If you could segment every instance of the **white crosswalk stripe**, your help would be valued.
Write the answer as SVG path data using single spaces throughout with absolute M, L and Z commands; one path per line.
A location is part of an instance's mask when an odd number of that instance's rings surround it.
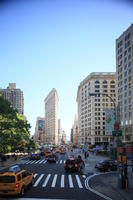
M 55 174 L 54 177 L 51 187 L 55 187 L 57 179 L 57 176 L 59 175 Z
M 36 162 L 36 160 L 35 160 L 30 163 L 31 164 L 32 164 Z
M 35 173 L 34 176 L 34 178 L 39 174 Z
M 34 163 L 35 164 L 36 164 L 40 162 L 40 160 L 39 160 Z
M 51 176 L 51 174 L 48 174 L 42 186 L 42 187 L 46 187 L 47 184 Z
M 43 163 L 44 159 L 40 161 L 39 164 Z
M 69 185 L 70 188 L 73 188 L 74 187 L 72 179 L 72 176 L 70 175 L 68 175 Z
M 61 175 L 61 188 L 64 188 L 64 175 Z
M 27 164 L 28 164 L 32 161 L 29 160 L 24 163 Z
M 78 175 L 74 175 L 76 176 L 76 178 L 79 188 L 83 188 L 83 187 L 80 180 Z
M 76 175 L 78 174 L 74 175 L 66 175 L 62 174 L 61 176 L 57 174 L 49 174 L 45 175 L 45 176 L 44 178 L 44 174 L 42 174 L 38 176 L 38 175 L 36 172 L 34 175 L 35 180 L 36 180 L 33 186 L 34 187 L 38 187 L 36 186 L 40 185 L 40 181 L 42 182 L 41 187 L 44 187 L 42 188 L 49 186 L 52 188 L 54 188 L 58 186 L 61 188 L 65 188 L 68 184 L 69 189 L 70 188 L 78 187 L 79 189 L 83 189 L 83 184 L 84 180 L 83 175 Z M 82 182 L 81 180 L 82 178 Z
M 43 178 L 44 174 L 41 174 L 40 176 L 34 184 L 33 187 L 37 187 L 37 186 L 41 180 Z
M 42 160 L 36 160 L 38 161 L 34 160 L 34 161 L 29 160 L 24 163 L 25 164 L 44 164 L 48 161 L 44 159 Z M 66 160 L 58 160 L 60 161 L 56 161 L 56 164 L 65 164 Z

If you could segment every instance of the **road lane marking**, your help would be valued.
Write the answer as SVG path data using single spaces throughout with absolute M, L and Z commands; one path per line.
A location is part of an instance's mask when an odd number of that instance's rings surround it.
M 41 161 L 39 160 L 34 163 L 36 164 Z
M 39 164 L 41 164 L 44 160 L 44 159 L 40 161 Z
M 94 177 L 99 175 L 103 175 L 103 173 L 99 173 L 101 174 L 94 174 L 86 178 L 85 183 L 86 189 L 87 189 L 93 193 L 94 193 L 99 196 L 106 200 L 112 200 L 110 197 L 106 196 L 103 194 L 99 192 L 92 188 L 91 187 L 89 184 L 90 180 Z M 105 174 L 105 173 L 104 172 L 104 174 Z
M 32 164 L 36 162 L 36 160 L 35 160 L 30 163 L 31 164 Z
M 67 160 L 64 160 L 64 165 L 66 161 Z
M 48 161 L 46 160 L 42 163 L 44 164 Z
M 60 165 L 62 162 L 62 160 L 60 160 Z
M 58 161 L 56 161 L 56 164 L 58 164 Z
M 68 175 L 69 185 L 70 188 L 73 188 L 74 186 L 72 180 L 72 176 L 70 175 Z
M 42 186 L 42 187 L 46 187 L 47 184 L 51 176 L 51 174 L 48 174 Z
M 74 175 L 76 176 L 76 178 L 79 188 L 83 188 L 82 184 L 81 183 L 80 179 L 78 175 Z
M 33 187 L 36 187 L 39 183 L 43 177 L 44 175 L 45 174 L 41 174 L 40 176 L 34 184 Z
M 61 188 L 64 188 L 64 177 L 65 179 L 64 175 L 61 175 Z
M 57 176 L 59 175 L 55 174 L 54 177 L 51 187 L 55 187 L 57 179 Z
M 34 178 L 39 174 L 35 173 L 34 176 Z
M 28 164 L 33 161 L 29 160 L 24 164 Z

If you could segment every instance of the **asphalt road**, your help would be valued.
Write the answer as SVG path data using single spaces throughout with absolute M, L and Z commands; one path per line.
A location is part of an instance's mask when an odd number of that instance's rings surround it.
M 58 158 L 58 160 L 54 163 L 50 163 L 46 161 L 45 157 L 41 157 L 41 159 L 37 161 L 32 161 L 28 159 L 26 160 L 21 160 L 21 164 L 19 164 L 21 168 L 26 169 L 34 174 L 35 181 L 33 186 L 27 189 L 25 192 L 24 196 L 21 198 L 14 198 L 12 197 L 7 199 L 13 200 L 11 199 L 18 200 L 42 200 L 46 199 L 48 200 L 52 199 L 53 200 L 62 199 L 93 200 L 103 200 L 103 198 L 94 193 L 90 192 L 88 188 L 86 183 L 89 176 L 93 174 L 93 170 L 92 169 L 92 173 L 87 174 L 85 170 L 82 172 L 72 172 L 66 173 L 64 168 L 64 164 L 67 158 L 71 153 L 69 150 L 65 155 L 57 154 Z M 72 154 L 77 156 L 75 151 Z M 89 165 L 86 165 L 87 168 L 84 168 L 87 169 Z
M 85 181 L 87 177 L 86 175 L 85 175 L 81 172 L 75 172 L 66 173 L 64 169 L 64 163 L 67 157 L 67 155 L 62 155 L 58 154 L 58 160 L 56 163 L 52 163 L 46 162 L 45 157 L 42 157 L 41 160 L 37 161 L 24 160 L 22 165 L 21 163 L 19 167 L 26 169 L 31 172 L 34 173 L 35 181 L 34 185 L 26 191 L 24 196 L 23 199 L 29 198 L 50 199 L 71 199 L 98 200 L 102 200 L 102 198 L 94 194 L 87 189 L 86 190 Z

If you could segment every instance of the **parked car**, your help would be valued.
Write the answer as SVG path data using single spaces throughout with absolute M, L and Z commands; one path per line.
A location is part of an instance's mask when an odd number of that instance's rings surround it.
M 48 162 L 56 162 L 57 160 L 57 158 L 56 154 L 54 154 L 46 156 L 47 163 Z
M 34 182 L 34 178 L 33 173 L 31 173 L 24 169 L 19 169 L 21 168 L 17 165 L 10 167 L 9 170 L 0 174 L 0 195 L 4 196 L 11 195 L 24 195 L 25 191 L 25 190 L 31 183 L 31 186 Z
M 30 160 L 40 160 L 41 159 L 41 155 L 38 153 L 32 153 L 30 156 Z
M 74 171 L 78 172 L 76 171 L 82 171 L 80 170 L 84 169 L 85 165 L 83 160 L 81 158 L 79 161 L 79 158 L 69 157 L 66 161 L 64 167 L 66 172 L 71 171 L 76 172 Z
M 95 165 L 96 166 L 94 167 L 100 171 L 116 171 L 117 169 L 117 161 L 113 160 L 103 160 L 101 161 Z

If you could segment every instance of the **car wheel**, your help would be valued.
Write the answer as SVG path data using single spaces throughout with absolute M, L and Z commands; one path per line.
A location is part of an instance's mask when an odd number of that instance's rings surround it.
M 24 196 L 25 192 L 25 190 L 24 185 L 21 189 L 20 196 Z

